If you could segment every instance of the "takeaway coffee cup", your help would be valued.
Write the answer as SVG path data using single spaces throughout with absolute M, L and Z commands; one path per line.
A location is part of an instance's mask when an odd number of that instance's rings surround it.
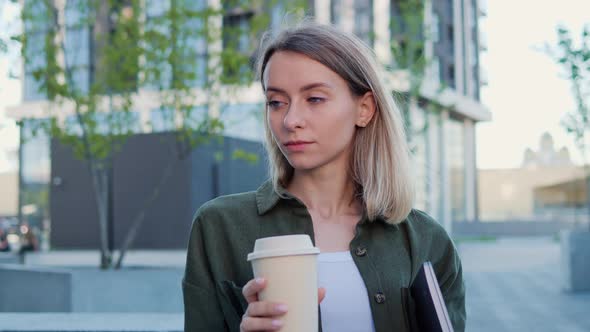
M 259 294 L 259 300 L 284 303 L 288 306 L 288 312 L 281 318 L 284 322 L 281 332 L 318 332 L 318 292 L 317 269 L 317 256 L 320 252 L 318 248 L 314 247 L 309 236 L 304 234 L 302 235 L 292 235 L 261 238 L 256 240 L 253 252 L 249 254 L 247 259 L 251 262 L 255 278 L 262 277 L 267 280 L 267 285 Z

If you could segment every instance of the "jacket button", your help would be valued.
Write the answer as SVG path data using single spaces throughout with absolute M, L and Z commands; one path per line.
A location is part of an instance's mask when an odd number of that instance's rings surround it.
M 355 251 L 355 254 L 360 257 L 361 256 L 365 256 L 367 252 L 367 249 L 363 247 L 357 247 Z
M 376 293 L 374 296 L 375 301 L 380 304 L 384 303 L 386 299 L 385 295 L 383 293 L 379 292 L 380 293 Z

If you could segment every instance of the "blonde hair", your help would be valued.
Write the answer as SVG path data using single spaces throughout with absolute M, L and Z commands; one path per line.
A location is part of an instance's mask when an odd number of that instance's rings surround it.
M 366 127 L 357 129 L 350 163 L 351 169 L 350 173 L 355 183 L 356 193 L 362 200 L 366 215 L 370 221 L 382 216 L 389 224 L 396 224 L 404 220 L 411 211 L 414 200 L 414 185 L 410 170 L 409 152 L 402 118 L 399 110 L 395 104 L 391 93 L 386 90 L 379 72 L 379 67 L 371 50 L 359 39 L 353 35 L 342 32 L 331 26 L 308 22 L 304 22 L 298 26 L 285 29 L 275 35 L 268 31 L 264 36 L 257 64 L 257 74 L 265 91 L 263 76 L 265 68 L 271 56 L 277 51 L 289 51 L 301 54 L 321 63 L 336 73 L 347 82 L 353 96 L 362 96 L 367 92 L 372 91 L 376 105 L 376 113 Z M 266 140 L 265 144 L 269 161 L 269 174 L 275 189 L 279 193 L 279 186 L 286 186 L 291 179 L 294 170 L 280 150 L 273 138 L 267 120 L 266 110 L 264 116 Z

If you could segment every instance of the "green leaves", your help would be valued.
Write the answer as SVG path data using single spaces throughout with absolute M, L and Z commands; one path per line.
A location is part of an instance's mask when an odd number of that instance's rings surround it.
M 589 106 L 590 102 L 590 26 L 585 26 L 582 31 L 579 42 L 575 43 L 569 30 L 562 25 L 557 28 L 557 35 L 558 39 L 556 53 L 553 57 L 560 66 L 566 77 L 571 82 L 572 95 L 575 101 L 576 109 L 570 112 L 562 119 L 561 124 L 568 134 L 572 135 L 577 146 L 585 160 L 587 152 L 586 149 L 586 139 L 587 131 L 590 130 Z
M 0 39 L 0 54 L 8 52 L 8 46 L 6 42 L 4 40 Z
M 257 164 L 258 160 L 258 158 L 257 154 L 245 151 L 241 149 L 237 149 L 233 151 L 232 156 L 233 159 L 243 160 L 252 165 L 253 165 Z
M 27 71 L 38 83 L 39 88 L 51 104 L 47 125 L 39 129 L 73 147 L 80 158 L 98 162 L 107 162 L 115 151 L 131 134 L 141 130 L 138 113 L 138 91 L 143 90 L 154 90 L 160 109 L 170 110 L 167 116 L 168 127 L 177 131 L 178 145 L 185 151 L 205 142 L 210 137 L 222 136 L 225 124 L 215 115 L 215 106 L 208 110 L 207 106 L 219 104 L 220 83 L 243 85 L 250 84 L 254 78 L 251 62 L 258 38 L 270 25 L 269 6 L 277 5 L 278 0 L 246 2 L 242 1 L 224 2 L 224 8 L 207 7 L 204 1 L 170 0 L 168 5 L 162 7 L 163 2 L 153 1 L 160 9 L 147 11 L 145 0 L 118 1 L 70 0 L 65 1 L 65 26 L 57 19 L 59 11 L 53 1 L 27 1 L 21 17 L 25 27 L 24 34 L 11 37 L 21 45 Z M 240 23 L 217 26 L 211 22 L 232 18 L 233 13 L 240 12 L 247 14 Z M 206 114 L 196 116 L 195 105 L 204 104 Z M 63 56 L 75 52 L 90 57 L 82 61 L 73 56 Z M 216 57 L 222 62 L 209 68 L 209 60 Z M 226 46 L 217 50 L 208 46 L 216 43 Z M 0 51 L 6 51 L 8 43 L 1 42 Z M 307 2 L 298 0 L 297 7 Z M 287 9 L 294 9 L 293 1 Z

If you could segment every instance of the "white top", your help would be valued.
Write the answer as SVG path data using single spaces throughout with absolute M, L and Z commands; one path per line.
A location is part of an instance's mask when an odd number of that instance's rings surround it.
M 320 253 L 318 257 L 318 286 L 326 288 L 326 295 L 324 299 L 320 304 L 321 310 L 321 323 L 323 332 L 356 332 L 375 331 L 370 306 L 368 294 L 365 285 L 349 251 L 342 252 Z

